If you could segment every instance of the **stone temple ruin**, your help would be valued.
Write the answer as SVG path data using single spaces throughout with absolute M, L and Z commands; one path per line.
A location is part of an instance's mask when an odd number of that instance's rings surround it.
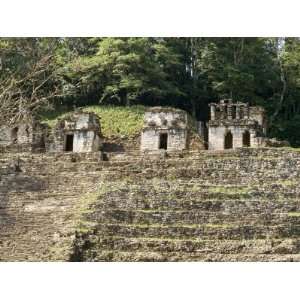
M 299 187 L 300 175 L 300 152 L 295 150 L 257 147 L 263 145 L 266 123 L 262 109 L 250 107 L 246 104 L 222 101 L 211 105 L 211 120 L 203 127 L 208 127 L 210 135 L 207 140 L 211 149 L 220 149 L 221 151 L 194 150 L 193 145 L 202 133 L 185 111 L 169 108 L 151 108 L 146 112 L 144 127 L 141 134 L 141 148 L 146 153 L 139 154 L 138 138 L 129 139 L 130 147 L 115 153 L 106 150 L 100 130 L 100 122 L 96 114 L 77 111 L 60 119 L 53 129 L 44 127 L 36 122 L 3 126 L 0 130 L 0 187 L 0 261 L 180 261 L 300 261 L 299 225 L 300 209 Z M 44 145 L 44 153 L 33 153 L 24 149 L 22 145 Z M 11 151 L 9 147 L 20 146 L 20 151 Z M 223 151 L 223 149 L 240 147 L 239 149 Z
M 94 113 L 78 111 L 73 114 L 62 119 L 58 121 L 58 122 L 52 131 L 50 138 L 49 151 L 52 152 L 92 152 L 99 151 L 101 147 L 100 124 L 99 117 Z
M 101 135 L 100 119 L 95 113 L 78 110 L 59 120 L 53 130 L 35 120 L 31 119 L 22 123 L 0 126 L 0 147 L 9 151 L 41 151 L 61 153 L 68 152 L 83 153 L 100 151 L 103 147 L 103 141 Z M 267 122 L 263 108 L 258 106 L 253 107 L 246 103 L 238 102 L 234 103 L 230 100 L 221 100 L 220 103 L 210 103 L 210 120 L 205 124 L 201 120 L 202 130 L 195 134 L 199 138 L 198 144 L 210 150 L 219 150 L 234 149 L 244 147 L 260 147 L 268 145 L 269 141 L 266 137 Z M 193 121 L 185 111 L 169 107 L 152 107 L 145 112 L 140 145 L 141 152 L 142 152 L 194 150 L 190 147 Z M 200 134 L 208 128 L 208 135 Z
M 208 126 L 208 135 L 206 139 L 207 148 L 210 150 L 219 150 L 234 149 L 242 147 L 258 147 L 265 146 L 267 142 L 266 136 L 267 124 L 264 109 L 258 106 L 253 107 L 246 103 L 239 102 L 233 103 L 232 100 L 221 100 L 220 103 L 210 103 L 210 119 L 208 123 L 200 122 L 203 127 L 201 133 Z M 178 109 L 155 107 L 150 109 L 145 113 L 144 120 L 144 125 L 141 137 L 141 151 L 145 151 L 166 150 L 170 151 L 179 150 L 177 151 L 188 149 L 189 132 L 188 117 L 186 112 Z M 200 137 L 204 139 L 204 134 L 199 133 Z
M 208 148 L 211 150 L 218 150 L 231 149 L 243 147 L 256 147 L 263 146 L 265 138 L 267 126 L 263 108 L 258 106 L 254 107 L 249 106 L 249 104 L 240 102 L 234 103 L 230 100 L 221 100 L 219 104 L 213 103 L 210 104 L 210 120 L 208 123 L 208 134 L 209 138 L 208 143 Z
M 33 119 L 29 119 L 26 121 L 13 123 L 8 125 L 0 126 L 0 145 L 10 151 L 21 151 L 19 150 L 36 151 L 45 148 L 45 131 L 46 127 L 44 125 Z
M 77 111 L 64 118 L 60 119 L 52 130 L 46 125 L 40 123 L 32 118 L 30 120 L 7 125 L 0 126 L 0 147 L 2 151 L 17 152 L 75 152 L 79 153 L 84 152 L 95 152 L 100 151 L 102 145 L 100 121 L 98 116 L 94 113 L 79 111 Z
M 141 151 L 171 150 L 182 150 L 186 149 L 187 145 L 188 129 L 188 120 L 186 112 L 178 109 L 158 107 L 154 107 L 149 109 L 145 114 L 144 119 L 144 125 L 142 130 L 141 141 Z

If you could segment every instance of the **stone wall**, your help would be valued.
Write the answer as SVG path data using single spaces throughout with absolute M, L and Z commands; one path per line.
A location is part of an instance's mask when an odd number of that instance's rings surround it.
M 166 133 L 168 135 L 167 148 L 168 151 L 178 151 L 183 150 L 187 148 L 187 130 L 185 129 L 180 129 L 175 128 L 171 129 L 164 130 L 158 129 L 144 129 L 142 132 L 141 145 L 141 149 L 142 151 L 149 150 L 159 150 L 160 136 L 162 133 Z
M 85 152 L 92 152 L 99 151 L 102 145 L 101 134 L 100 122 L 98 116 L 93 113 L 89 113 L 78 111 L 68 116 L 58 121 L 58 122 L 51 132 L 50 139 L 48 145 L 47 150 L 51 152 L 62 152 L 69 151 L 78 153 Z M 71 149 L 67 149 L 67 140 L 68 136 L 72 137 L 70 148 Z
M 2 153 L 6 149 L 19 149 L 19 151 L 30 151 L 45 150 L 45 138 L 47 129 L 46 126 L 41 124 L 34 120 L 26 121 L 19 123 L 9 125 L 5 125 L 0 127 L 0 146 L 2 149 Z
M 251 107 L 246 103 L 238 102 L 233 104 L 232 100 L 221 100 L 220 103 L 210 103 L 210 120 L 208 123 L 208 130 L 209 150 L 223 150 L 229 148 L 233 148 L 233 149 L 245 146 L 258 147 L 263 146 L 265 143 L 264 139 L 266 134 L 267 127 L 267 123 L 263 107 Z M 230 147 L 226 146 L 226 137 L 228 132 L 232 135 L 232 139 Z M 246 143 L 242 135 L 250 133 L 249 142 Z
M 9 145 L 13 143 L 12 134 L 12 128 L 8 126 L 1 126 L 0 129 L 0 144 L 1 146 L 5 146 Z
M 250 112 L 249 114 L 251 119 L 256 120 L 261 127 L 263 128 L 263 131 L 266 135 L 267 129 L 267 120 L 265 114 L 265 112 L 263 108 L 258 106 L 259 107 L 251 107 L 249 108 Z
M 74 133 L 74 137 L 73 152 L 92 152 L 99 151 L 100 147 L 100 138 L 98 134 L 96 132 L 92 131 L 78 131 Z
M 232 141 L 233 143 L 233 148 L 239 148 L 244 146 L 243 143 L 243 134 L 247 131 L 249 131 L 250 135 L 250 146 L 253 147 L 260 147 L 264 141 L 258 137 L 256 132 L 254 129 L 250 129 L 250 130 L 246 127 L 244 127 L 236 125 L 237 126 L 210 126 L 209 129 L 209 149 L 212 150 L 224 150 L 224 146 L 225 138 L 226 133 L 230 131 L 233 137 Z
M 144 120 L 144 125 L 141 136 L 141 150 L 144 151 L 155 151 L 160 149 L 160 141 L 162 133 L 167 135 L 167 146 L 165 150 L 171 151 L 182 150 L 187 149 L 188 128 L 188 124 L 187 113 L 184 111 L 176 109 L 159 107 L 155 107 L 150 109 L 145 113 Z

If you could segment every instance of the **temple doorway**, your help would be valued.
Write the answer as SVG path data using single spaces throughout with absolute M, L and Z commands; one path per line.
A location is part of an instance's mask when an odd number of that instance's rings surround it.
M 159 145 L 159 149 L 163 149 L 167 150 L 168 138 L 168 134 L 166 133 L 162 133 L 160 134 Z
M 243 142 L 243 147 L 250 147 L 250 133 L 248 130 L 243 133 L 243 137 L 242 144 Z
M 233 137 L 231 132 L 229 131 L 225 134 L 224 143 L 224 149 L 232 149 L 233 147 Z
M 73 147 L 74 135 L 72 134 L 68 134 L 67 136 L 66 134 L 65 150 L 67 152 L 71 152 L 73 151 Z

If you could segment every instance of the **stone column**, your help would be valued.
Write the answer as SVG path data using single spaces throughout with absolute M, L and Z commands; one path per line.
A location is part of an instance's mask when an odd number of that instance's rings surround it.
M 249 119 L 249 104 L 247 104 L 246 106 L 245 104 L 244 111 L 244 117 L 245 119 Z
M 210 104 L 210 120 L 215 120 L 216 116 L 216 109 L 215 104 Z
M 236 106 L 236 119 L 240 119 L 241 113 L 240 109 L 240 105 L 238 103 Z
M 227 106 L 227 118 L 228 120 L 232 120 L 232 105 L 230 104 L 228 105 Z
M 222 105 L 221 103 L 220 107 L 220 111 L 221 117 L 220 119 L 226 119 L 227 118 L 226 113 L 226 105 Z

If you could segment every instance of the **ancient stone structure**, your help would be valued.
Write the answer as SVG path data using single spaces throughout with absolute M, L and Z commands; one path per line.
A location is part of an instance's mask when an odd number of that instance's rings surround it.
M 256 147 L 263 146 L 265 141 L 264 137 L 265 137 L 267 127 L 266 124 L 266 119 L 264 113 L 264 109 L 261 107 L 252 107 L 245 103 L 240 102 L 234 103 L 230 100 L 221 100 L 219 104 L 213 103 L 210 104 L 210 121 L 208 122 L 209 150 L 220 150 L 244 147 Z
M 178 109 L 170 108 L 158 107 L 154 107 L 149 109 L 145 114 L 144 119 L 144 126 L 142 130 L 141 143 L 141 150 L 143 151 L 147 150 L 151 151 L 160 150 L 166 150 L 170 151 L 177 150 L 183 150 L 187 148 L 188 128 L 188 120 L 186 112 Z
M 140 156 L 128 156 L 120 158 L 112 155 L 109 162 L 100 160 L 98 153 L 47 153 L 39 154 L 25 153 L 21 154 L 3 153 L 0 159 L 0 261 L 224 261 L 300 261 L 299 225 L 300 211 L 300 153 L 289 149 L 271 148 L 240 148 L 233 152 L 204 151 L 186 152 L 182 158 L 172 151 L 166 159 L 149 157 L 145 159 Z M 19 170 L 13 169 L 13 163 L 19 160 Z
M 191 151 L 162 151 L 146 152 L 111 152 L 106 160 L 97 152 L 101 146 L 99 118 L 94 114 L 78 111 L 60 120 L 50 134 L 41 134 L 43 126 L 36 123 L 24 123 L 2 128 L 0 136 L 4 146 L 23 144 L 35 145 L 47 136 L 46 147 L 55 153 L 2 152 L 0 158 L 0 261 L 300 261 L 299 225 L 300 215 L 300 152 L 285 148 L 258 148 L 259 136 L 265 135 L 266 123 L 262 109 L 245 104 L 222 100 L 220 104 L 212 104 L 209 130 L 217 134 L 210 136 L 214 149 L 239 148 L 234 151 Z M 182 150 L 188 147 L 189 134 L 188 116 L 184 111 L 167 108 L 152 108 L 145 114 L 145 123 L 142 134 L 142 150 Z M 198 122 L 198 134 L 204 136 L 206 127 Z
M 96 114 L 87 112 L 78 111 L 58 121 L 56 125 L 52 131 L 50 138 L 49 149 L 50 152 L 92 152 L 99 151 L 101 146 L 100 127 L 100 123 L 99 118 Z
M 30 119 L 26 121 L 21 121 L 13 124 L 0 126 L 0 147 L 9 151 L 34 151 L 39 149 L 44 150 L 45 148 L 45 136 L 46 126 L 33 119 Z

